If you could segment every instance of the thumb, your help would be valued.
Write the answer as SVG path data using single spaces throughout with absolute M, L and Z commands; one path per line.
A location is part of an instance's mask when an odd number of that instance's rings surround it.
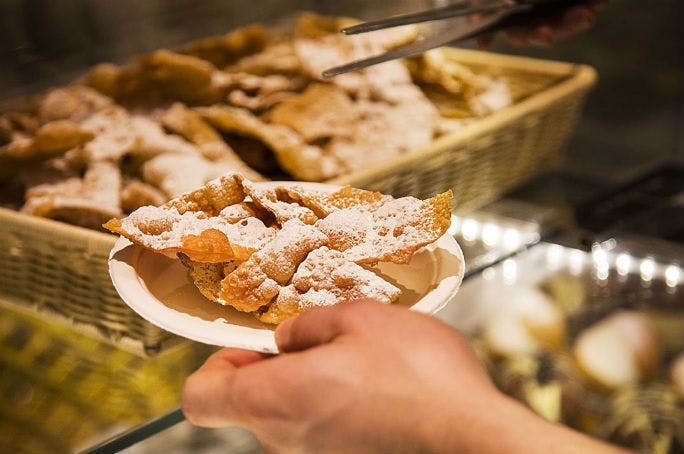
M 299 351 L 331 342 L 340 336 L 357 332 L 371 311 L 382 311 L 385 305 L 374 300 L 362 299 L 330 306 L 311 309 L 294 318 L 288 319 L 279 325 L 275 333 L 276 342 L 280 351 L 285 352 Z

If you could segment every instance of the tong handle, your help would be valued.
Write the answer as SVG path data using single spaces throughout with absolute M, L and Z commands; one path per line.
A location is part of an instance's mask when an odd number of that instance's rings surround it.
M 349 35 L 364 33 L 399 26 L 440 20 L 449 18 L 505 11 L 518 12 L 554 4 L 571 3 L 572 0 L 496 0 L 479 5 L 473 5 L 467 0 L 461 0 L 443 7 L 376 20 L 362 23 L 342 29 L 342 33 Z
M 323 71 L 322 76 L 331 77 L 344 73 L 361 69 L 390 60 L 407 57 L 419 54 L 436 47 L 469 39 L 501 30 L 510 27 L 526 23 L 531 15 L 546 14 L 580 0 L 496 0 L 480 7 L 468 7 L 468 1 L 464 0 L 456 4 L 449 5 L 441 8 L 409 14 L 371 22 L 362 23 L 342 30 L 347 35 L 361 33 L 419 22 L 423 22 L 479 13 L 486 13 L 477 23 L 465 30 L 459 27 L 443 30 L 438 34 L 433 34 L 422 39 L 369 58 L 355 61 Z
M 515 0 L 520 4 L 530 5 L 533 6 L 542 5 L 556 3 L 568 3 L 568 0 Z
M 349 35 L 364 33 L 389 28 L 405 25 L 439 20 L 470 15 L 474 14 L 487 13 L 509 9 L 517 7 L 516 2 L 508 0 L 499 0 L 478 6 L 470 6 L 468 1 L 465 0 L 442 7 L 418 12 L 395 16 L 389 18 L 366 22 L 342 29 L 342 33 Z
M 349 63 L 339 66 L 327 69 L 321 74 L 325 77 L 332 77 L 344 73 L 361 69 L 390 60 L 407 57 L 419 54 L 448 43 L 460 41 L 472 38 L 488 32 L 492 30 L 508 16 L 509 12 L 505 10 L 490 14 L 480 22 L 473 24 L 466 30 L 460 28 L 452 29 L 446 29 L 441 33 L 433 34 L 422 39 L 390 50 L 382 54 Z

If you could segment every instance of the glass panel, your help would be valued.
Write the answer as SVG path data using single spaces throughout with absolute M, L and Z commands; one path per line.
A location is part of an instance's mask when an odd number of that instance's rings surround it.
M 186 377 L 199 366 L 212 349 L 200 344 L 184 342 L 153 357 L 144 357 L 141 353 L 104 342 L 95 337 L 61 325 L 41 315 L 0 300 L 0 434 L 0 452 L 72 452 L 87 448 L 178 407 L 181 387 Z

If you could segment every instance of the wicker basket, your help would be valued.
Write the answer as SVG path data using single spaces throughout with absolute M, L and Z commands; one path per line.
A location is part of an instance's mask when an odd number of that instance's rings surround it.
M 422 198 L 429 197 L 450 188 L 454 190 L 454 208 L 463 211 L 475 208 L 495 199 L 502 194 L 556 162 L 579 116 L 586 94 L 596 81 L 596 72 L 589 66 L 493 54 L 463 49 L 442 49 L 446 56 L 477 71 L 505 77 L 511 89 L 514 101 L 513 105 L 490 116 L 472 123 L 456 133 L 442 137 L 428 146 L 405 155 L 388 163 L 334 179 L 331 183 L 346 184 L 400 196 L 412 195 Z
M 486 118 L 472 123 L 456 133 L 441 138 L 428 147 L 409 153 L 394 161 L 331 180 L 332 184 L 348 184 L 399 196 L 410 195 L 425 197 L 453 188 L 455 193 L 455 208 L 463 210 L 476 207 L 494 199 L 507 190 L 539 172 L 557 158 L 579 115 L 584 98 L 596 79 L 594 70 L 586 66 L 499 55 L 469 50 L 445 49 L 447 56 L 478 71 L 500 75 L 507 79 L 513 92 L 514 104 Z M 118 343 L 132 340 L 150 351 L 159 350 L 163 340 L 166 346 L 173 337 L 141 319 L 122 302 L 111 284 L 107 268 L 108 253 L 115 241 L 114 236 L 45 219 L 36 218 L 0 208 L 0 247 L 5 252 L 0 264 L 0 295 L 3 299 L 42 310 L 53 316 L 60 316 Z
M 111 341 L 127 343 L 141 341 L 148 351 L 158 350 L 163 339 L 171 340 L 172 336 L 143 320 L 122 302 L 109 279 L 107 257 L 116 239 L 115 236 L 51 220 L 29 216 L 9 210 L 0 208 L 0 248 L 5 252 L 0 264 L 0 298 L 13 303 L 30 306 L 51 316 L 65 318 L 77 323 L 77 327 L 96 333 Z
M 4 396 L 0 403 L 0 452 L 27 453 L 73 452 L 101 441 L 105 438 L 153 418 L 178 406 L 182 386 L 187 376 L 198 367 L 211 351 L 207 346 L 189 343 L 172 348 L 153 358 L 146 358 L 88 336 L 76 332 L 70 327 L 45 321 L 28 310 L 9 305 L 0 299 L 0 392 Z

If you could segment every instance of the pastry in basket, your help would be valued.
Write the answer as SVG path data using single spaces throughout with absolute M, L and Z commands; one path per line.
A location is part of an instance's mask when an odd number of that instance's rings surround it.
M 24 103 L 21 111 L 0 113 L 0 187 L 12 189 L 3 204 L 33 215 L 49 217 L 97 229 L 107 217 L 125 215 L 146 204 L 157 205 L 199 187 L 221 175 L 236 171 L 253 181 L 274 180 L 325 181 L 388 163 L 401 163 L 401 156 L 427 145 L 440 136 L 461 128 L 464 124 L 507 105 L 511 101 L 506 84 L 497 79 L 465 67 L 436 52 L 408 61 L 393 61 L 329 79 L 321 77 L 321 70 L 381 52 L 417 38 L 416 27 L 379 31 L 370 35 L 348 36 L 339 33 L 340 28 L 353 24 L 355 20 L 304 13 L 287 30 L 253 25 L 223 35 L 203 39 L 174 50 L 160 49 L 138 57 L 125 65 L 99 64 L 81 79 L 69 85 L 49 90 Z M 271 194 L 261 201 L 274 207 Z M 91 192 L 103 187 L 103 196 Z
M 122 214 L 119 192 L 121 185 L 121 176 L 118 169 L 114 164 L 107 162 L 99 162 L 89 165 L 83 177 L 73 177 L 54 183 L 39 184 L 29 189 L 26 195 L 27 200 L 21 212 L 51 218 L 87 227 L 96 228 L 105 220 Z
M 263 322 L 276 324 L 311 307 L 335 304 L 347 300 L 367 297 L 390 303 L 397 300 L 401 290 L 381 276 L 375 267 L 378 262 L 408 263 L 418 249 L 435 241 L 445 233 L 450 223 L 451 192 L 447 192 L 424 201 L 411 197 L 395 198 L 377 193 L 348 187 L 332 190 L 323 187 L 319 190 L 294 184 L 254 183 L 237 173 L 229 173 L 160 206 L 142 206 L 124 219 L 112 219 L 104 225 L 108 230 L 122 235 L 139 245 L 156 252 L 175 255 L 188 270 L 190 278 L 203 296 L 210 300 L 254 315 Z

